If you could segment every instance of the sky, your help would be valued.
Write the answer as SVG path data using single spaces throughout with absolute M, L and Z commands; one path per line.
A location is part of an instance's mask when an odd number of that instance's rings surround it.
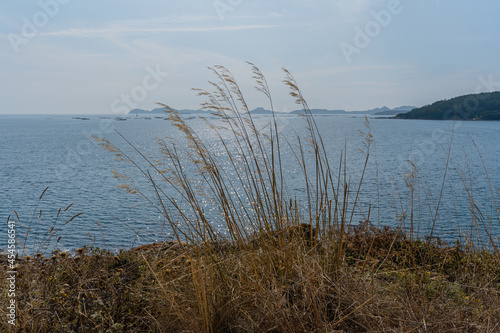
M 439 100 L 476 92 L 500 90 L 500 1 L 496 0 L 275 0 L 187 0 L 179 1 L 85 0 L 1 1 L 0 9 L 0 114 L 101 114 L 124 113 L 133 108 L 153 109 L 159 101 L 178 109 L 197 109 L 203 101 L 190 88 L 210 89 L 208 81 L 215 79 L 207 67 L 221 64 L 231 71 L 242 88 L 250 108 L 269 107 L 268 100 L 253 88 L 252 75 L 246 60 L 256 64 L 266 76 L 273 96 L 275 111 L 286 112 L 298 109 L 283 83 L 283 66 L 293 74 L 311 108 L 365 110 L 383 106 L 396 107 L 403 105 L 423 106 Z

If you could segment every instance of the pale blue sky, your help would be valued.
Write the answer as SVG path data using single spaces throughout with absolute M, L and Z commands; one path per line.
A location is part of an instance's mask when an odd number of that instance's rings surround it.
M 213 78 L 205 67 L 220 64 L 229 68 L 241 84 L 251 107 L 268 106 L 265 101 L 251 86 L 251 74 L 245 61 L 254 62 L 266 74 L 274 96 L 276 111 L 290 111 L 297 108 L 281 82 L 283 78 L 281 67 L 286 67 L 294 74 L 310 106 L 314 108 L 361 110 L 383 106 L 424 105 L 437 100 L 475 92 L 482 80 L 490 80 L 490 85 L 480 87 L 481 91 L 500 90 L 500 1 L 496 0 L 370 0 L 280 0 L 276 1 L 236 0 L 133 1 L 129 0 L 43 0 L 39 1 L 3 1 L 0 5 L 0 114 L 59 113 L 84 114 L 122 112 L 131 106 L 146 109 L 156 108 L 155 102 L 164 102 L 176 108 L 197 108 L 202 101 L 189 89 L 194 87 L 208 88 L 206 81 Z

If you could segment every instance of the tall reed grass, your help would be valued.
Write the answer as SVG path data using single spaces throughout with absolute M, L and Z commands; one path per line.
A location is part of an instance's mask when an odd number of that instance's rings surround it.
M 142 246 L 113 256 L 106 252 L 83 248 L 73 257 L 56 253 L 54 259 L 28 258 L 20 268 L 22 289 L 30 292 L 21 297 L 19 322 L 23 330 L 46 332 L 56 329 L 61 331 L 144 332 L 388 332 L 496 332 L 500 327 L 500 271 L 498 250 L 492 237 L 493 252 L 463 244 L 449 246 L 432 239 L 424 240 L 413 234 L 413 195 L 406 228 L 378 227 L 371 223 L 371 208 L 364 209 L 359 203 L 373 139 L 367 122 L 363 137 L 363 149 L 366 155 L 359 183 L 353 184 L 347 170 L 346 153 L 337 161 L 330 160 L 316 122 L 292 74 L 285 69 L 284 83 L 301 109 L 308 133 L 306 137 L 285 138 L 279 131 L 276 115 L 272 114 L 270 126 L 258 128 L 240 88 L 230 71 L 220 65 L 210 69 L 218 81 L 210 83 L 214 91 L 196 90 L 206 101 L 201 105 L 219 120 L 205 123 L 213 133 L 212 142 L 202 139 L 177 111 L 162 103 L 172 122 L 184 135 L 185 142 L 178 143 L 168 139 L 158 140 L 160 157 L 147 156 L 124 138 L 143 162 L 105 139 L 95 139 L 119 158 L 134 164 L 149 181 L 154 192 L 153 198 L 130 184 L 123 185 L 128 191 L 142 194 L 167 221 L 174 235 L 173 241 Z M 287 175 L 291 159 L 300 170 L 305 202 L 296 198 L 290 191 Z M 258 91 L 265 95 L 273 111 L 273 100 L 266 78 L 256 66 L 249 62 Z M 407 185 L 411 192 L 415 189 L 415 172 L 408 174 Z M 361 224 L 355 219 L 355 211 L 365 216 Z M 294 158 L 284 159 L 285 152 Z

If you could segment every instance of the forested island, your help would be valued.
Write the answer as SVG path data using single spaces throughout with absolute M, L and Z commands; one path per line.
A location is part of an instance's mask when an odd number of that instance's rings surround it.
M 439 101 L 429 105 L 414 109 L 410 112 L 397 114 L 394 118 L 399 119 L 416 119 L 439 120 L 500 120 L 500 91 L 495 92 L 465 95 L 446 100 Z

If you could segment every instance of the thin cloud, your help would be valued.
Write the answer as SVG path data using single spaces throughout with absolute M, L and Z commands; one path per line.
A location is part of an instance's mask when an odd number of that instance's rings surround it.
M 311 70 L 306 74 L 308 78 L 327 77 L 332 76 L 340 74 L 344 74 L 356 72 L 379 71 L 397 71 L 410 70 L 414 67 L 406 64 L 400 65 L 393 65 L 395 66 L 387 65 L 357 66 L 344 66 L 327 68 L 319 70 Z
M 121 26 L 114 26 L 103 28 L 70 29 L 64 30 L 41 33 L 41 35 L 50 36 L 79 37 L 99 37 L 120 34 L 134 34 L 153 33 L 176 32 L 202 32 L 225 31 L 234 31 L 254 29 L 263 29 L 276 27 L 276 25 L 237 25 L 235 26 L 226 26 L 204 27 L 155 27 L 151 28 L 147 27 Z

